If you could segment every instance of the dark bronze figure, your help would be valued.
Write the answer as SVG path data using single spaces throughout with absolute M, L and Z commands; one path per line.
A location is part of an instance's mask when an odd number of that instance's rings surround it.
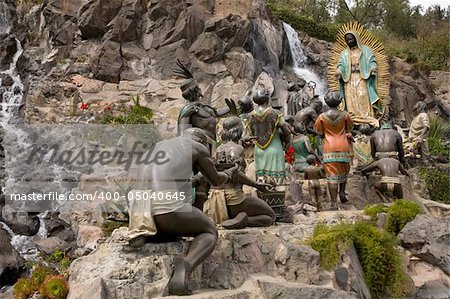
M 371 172 L 378 170 L 380 171 L 382 176 L 380 181 L 374 187 L 385 196 L 389 198 L 395 198 L 399 199 L 403 198 L 403 192 L 400 178 L 398 176 L 399 172 L 407 176 L 409 176 L 408 172 L 404 169 L 401 163 L 397 159 L 391 158 L 382 158 L 378 160 L 373 162 L 361 170 L 362 174 L 367 176 Z
M 185 257 L 176 257 L 174 261 L 175 266 L 173 275 L 168 284 L 169 294 L 185 295 L 190 293 L 187 283 L 191 272 L 212 253 L 217 241 L 217 230 L 215 224 L 200 210 L 192 206 L 192 187 L 189 182 L 192 172 L 200 171 L 212 185 L 221 185 L 231 181 L 237 170 L 236 166 L 222 172 L 217 171 L 211 158 L 207 145 L 207 136 L 203 130 L 196 128 L 186 129 L 182 136 L 162 141 L 157 143 L 154 151 L 164 158 L 165 163 L 158 163 L 146 164 L 138 169 L 137 180 L 133 190 L 150 190 L 158 195 L 158 200 L 151 200 L 151 214 L 158 235 L 163 236 L 190 237 L 194 238 Z M 145 212 L 143 205 L 147 202 L 143 200 L 134 202 L 133 209 L 130 208 L 130 229 L 133 221 L 132 217 L 136 217 Z M 129 240 L 132 246 L 142 245 L 142 239 Z M 144 224 L 135 223 L 134 228 L 147 229 Z
M 244 184 L 253 187 L 262 192 L 267 192 L 270 185 L 258 183 L 244 174 L 245 167 L 244 148 L 238 143 L 243 133 L 243 126 L 239 117 L 229 117 L 223 121 L 223 129 L 221 133 L 222 143 L 216 150 L 216 162 L 219 165 L 228 165 L 239 164 L 239 171 L 235 180 L 229 181 L 226 184 L 212 188 L 210 194 L 209 201 L 217 203 L 216 201 L 225 200 L 227 213 L 228 219 L 222 222 L 220 211 L 214 212 L 218 209 L 209 209 L 212 213 L 216 221 L 221 222 L 222 226 L 227 229 L 236 229 L 243 228 L 248 226 L 253 227 L 269 226 L 273 224 L 275 215 L 271 208 L 262 200 L 256 197 L 245 195 L 242 189 Z M 216 207 L 221 205 L 211 203 L 210 207 Z
M 404 158 L 403 141 L 401 135 L 397 131 L 392 128 L 392 121 L 387 121 L 381 125 L 380 129 L 375 131 L 372 135 L 370 140 L 371 148 L 371 155 L 374 160 L 379 158 L 384 157 L 398 158 L 401 163 L 405 162 Z

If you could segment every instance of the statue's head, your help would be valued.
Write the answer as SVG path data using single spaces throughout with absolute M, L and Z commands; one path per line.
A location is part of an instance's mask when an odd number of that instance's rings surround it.
M 372 133 L 372 129 L 370 125 L 368 124 L 362 124 L 359 126 L 359 130 L 362 134 L 366 135 L 370 135 Z
M 324 98 L 327 105 L 331 108 L 337 108 L 341 102 L 341 100 L 342 100 L 340 95 L 339 92 L 338 92 L 332 91 L 334 92 L 328 92 L 325 96 L 325 98 Z
M 304 124 L 299 122 L 298 122 L 294 124 L 294 131 L 297 133 L 301 134 L 305 134 L 306 132 L 306 128 Z
M 357 46 L 357 42 L 356 37 L 354 33 L 349 32 L 344 35 L 344 38 L 347 44 L 350 48 Z
M 306 162 L 310 165 L 314 165 L 317 161 L 317 160 L 316 156 L 312 155 L 308 155 L 306 159 Z
M 381 122 L 380 129 L 393 129 L 393 123 L 391 119 L 390 119 L 388 120 L 387 120 L 382 123 Z
M 201 143 L 206 146 L 207 146 L 207 136 L 204 130 L 203 130 L 199 128 L 189 128 L 185 130 L 184 129 L 182 136 L 184 137 L 188 137 L 197 142 Z
M 427 107 L 425 103 L 426 102 L 420 101 L 418 101 L 414 106 L 413 110 L 420 113 L 420 112 L 424 112 L 426 111 L 426 107 Z
M 253 102 L 259 105 L 267 104 L 269 102 L 270 98 L 270 94 L 268 89 L 263 88 L 259 88 L 255 93 L 253 96 Z
M 235 116 L 233 116 L 225 119 L 222 123 L 223 130 L 222 130 L 221 134 L 221 138 L 223 142 L 232 141 L 237 142 L 241 137 L 243 133 L 244 128 L 242 122 L 240 118 Z
M 248 95 L 244 95 L 238 102 L 238 103 L 241 109 L 241 113 L 247 113 L 251 112 L 254 108 L 254 104 L 250 97 Z
M 181 89 L 183 98 L 190 102 L 194 102 L 197 101 L 203 96 L 200 88 L 198 84 L 194 79 L 191 78 L 184 80 L 181 85 L 180 88 Z

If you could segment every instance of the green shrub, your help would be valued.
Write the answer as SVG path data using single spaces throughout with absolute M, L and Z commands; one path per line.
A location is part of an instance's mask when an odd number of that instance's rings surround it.
M 99 124 L 150 124 L 153 116 L 153 112 L 150 108 L 140 105 L 140 99 L 139 94 L 135 96 L 131 96 L 131 100 L 133 101 L 133 105 L 127 108 L 123 108 L 117 115 L 114 115 L 112 111 L 105 113 L 99 120 Z
M 432 138 L 429 137 L 428 140 L 430 154 L 433 156 L 436 156 L 441 155 L 447 157 L 447 159 L 450 158 L 450 147 L 443 144 L 443 143 L 442 139 Z
M 14 284 L 13 291 L 14 298 L 19 299 L 25 299 L 32 295 L 34 292 L 31 281 L 29 278 L 21 278 Z
M 396 200 L 391 206 L 390 205 L 387 209 L 386 229 L 387 231 L 396 235 L 401 231 L 406 224 L 414 219 L 418 214 L 423 213 L 419 205 L 409 200 L 405 199 Z
M 419 169 L 420 176 L 425 182 L 430 195 L 431 200 L 442 202 L 450 205 L 450 175 L 442 170 L 435 168 L 421 166 Z
M 447 136 L 450 130 L 450 124 L 444 119 L 440 117 L 433 114 L 431 114 L 429 118 L 430 118 L 430 126 L 429 133 L 428 137 L 442 140 L 443 139 Z
M 364 209 L 364 214 L 370 216 L 373 221 L 377 220 L 377 214 L 380 213 L 385 212 L 387 211 L 387 207 L 385 205 L 381 204 L 376 204 L 372 205 L 367 205 Z
M 312 236 L 307 243 L 314 249 L 320 253 L 322 268 L 330 269 L 336 266 L 341 255 L 348 249 L 349 245 L 353 243 L 363 268 L 365 281 L 371 292 L 373 297 L 379 297 L 386 294 L 392 297 L 401 297 L 406 293 L 407 279 L 399 254 L 396 249 L 397 241 L 394 236 L 368 223 L 362 222 L 358 222 L 354 224 L 340 224 L 329 227 L 322 225 L 317 226 Z
M 65 299 L 69 291 L 68 286 L 64 278 L 65 277 L 63 277 L 59 275 L 54 275 L 56 276 L 51 276 L 46 279 L 41 286 L 39 290 L 39 291 L 43 298 L 48 299 Z
M 338 30 L 338 25 L 330 24 L 320 24 L 309 18 L 301 15 L 282 6 L 279 6 L 273 3 L 269 3 L 269 7 L 276 16 L 281 20 L 286 23 L 290 24 L 293 28 L 307 33 L 309 36 L 324 40 L 331 42 L 335 40 Z

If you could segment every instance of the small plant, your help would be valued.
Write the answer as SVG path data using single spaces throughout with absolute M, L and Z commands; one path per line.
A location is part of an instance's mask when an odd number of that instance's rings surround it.
M 387 208 L 387 212 L 386 229 L 387 231 L 396 235 L 401 231 L 406 224 L 414 219 L 418 214 L 422 213 L 420 206 L 413 202 L 409 200 L 405 199 L 399 199 L 394 202 L 394 204 Z
M 33 271 L 30 278 L 31 283 L 34 290 L 36 291 L 38 290 L 40 285 L 44 282 L 45 278 L 50 275 L 55 274 L 55 270 L 51 268 L 43 266 L 37 266 Z
M 32 283 L 30 279 L 28 278 L 20 278 L 15 284 L 13 288 L 13 294 L 16 299 L 25 299 L 32 295 L 35 291 L 33 287 L 32 288 Z
M 67 257 L 64 257 L 59 263 L 60 268 L 60 272 L 64 273 L 69 267 L 71 265 L 72 261 L 73 260 Z
M 69 291 L 68 286 L 63 276 L 57 275 L 53 275 L 55 276 L 51 276 L 47 277 L 41 286 L 39 290 L 39 291 L 43 298 L 48 299 L 65 299 Z
M 447 136 L 450 130 L 450 125 L 447 121 L 440 117 L 432 114 L 431 116 L 430 114 L 430 126 L 428 138 L 433 138 L 442 140 L 443 139 Z
M 354 245 L 363 269 L 365 281 L 371 292 L 373 297 L 377 298 L 385 294 L 394 297 L 402 297 L 406 292 L 406 275 L 399 254 L 396 249 L 397 241 L 394 236 L 366 222 L 359 222 L 352 224 L 339 224 L 328 227 L 324 225 L 317 226 L 312 236 L 307 243 L 314 249 L 320 253 L 322 266 L 328 270 L 338 265 L 339 258 L 348 248 L 352 244 Z
M 364 214 L 365 214 L 371 217 L 372 220 L 375 221 L 377 220 L 377 214 L 382 213 L 387 211 L 387 207 L 382 204 L 377 204 L 373 205 L 369 205 L 364 208 Z
M 419 168 L 419 172 L 420 176 L 425 182 L 430 195 L 431 200 L 437 201 L 445 203 L 450 204 L 450 175 L 442 170 L 435 168 L 428 168 L 423 166 Z
M 59 263 L 65 257 L 65 253 L 63 251 L 57 250 L 56 250 L 45 259 L 46 262 L 51 263 Z
M 133 105 L 127 108 L 122 108 L 117 115 L 114 116 L 110 105 L 105 108 L 106 112 L 99 121 L 99 123 L 104 124 L 150 124 L 153 116 L 153 112 L 150 108 L 140 105 L 140 99 L 139 95 L 134 95 L 130 97 L 133 102 Z
M 119 228 L 122 227 L 126 227 L 128 226 L 128 222 L 106 220 L 106 221 L 103 222 L 102 227 L 102 231 L 104 236 L 110 236 L 114 230 Z

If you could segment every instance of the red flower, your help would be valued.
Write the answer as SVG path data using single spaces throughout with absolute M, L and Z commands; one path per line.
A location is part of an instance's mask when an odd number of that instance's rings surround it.
M 104 109 L 109 110 L 113 109 L 110 107 L 112 106 L 108 106 Z
M 87 110 L 89 105 L 86 103 L 82 102 L 80 106 L 81 109 L 83 110 Z
M 287 163 L 292 164 L 295 162 L 295 150 L 293 146 L 290 146 L 288 150 L 285 155 L 285 159 Z

